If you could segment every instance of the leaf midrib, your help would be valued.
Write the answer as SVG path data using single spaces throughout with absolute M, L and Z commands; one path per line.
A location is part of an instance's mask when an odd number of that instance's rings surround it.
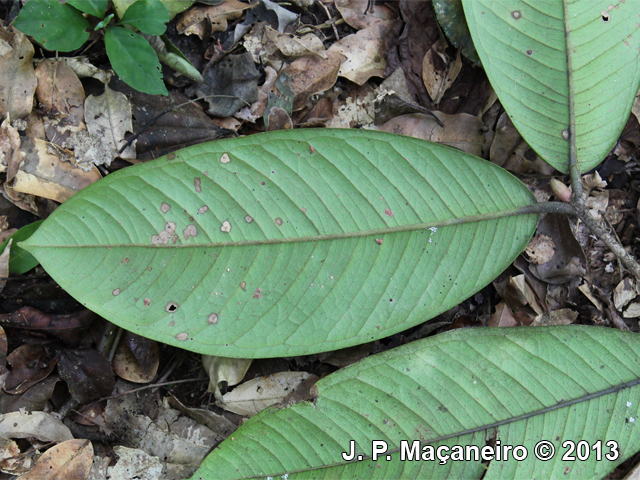
M 455 218 L 430 222 L 420 223 L 375 229 L 310 236 L 277 238 L 271 238 L 256 240 L 231 241 L 223 242 L 208 242 L 173 245 L 158 245 L 134 243 L 128 243 L 110 244 L 106 243 L 66 245 L 28 243 L 30 240 L 20 243 L 21 247 L 27 250 L 31 248 L 77 248 L 132 247 L 157 249 L 205 248 L 244 246 L 256 246 L 274 244 L 283 244 L 327 241 L 351 238 L 357 238 L 430 229 L 498 219 L 506 217 L 538 213 L 533 211 L 536 204 L 532 204 L 521 207 L 459 218 Z

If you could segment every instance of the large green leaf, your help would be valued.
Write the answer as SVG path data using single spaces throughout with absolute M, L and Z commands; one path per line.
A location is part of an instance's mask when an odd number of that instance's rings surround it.
M 81 191 L 56 210 L 24 245 L 64 289 L 98 314 L 136 333 L 190 350 L 227 357 L 259 357 L 300 355 L 350 346 L 391 335 L 443 312 L 491 282 L 525 247 L 536 226 L 537 215 L 495 218 L 536 202 L 527 188 L 509 173 L 485 161 L 450 148 L 406 137 L 378 132 L 321 129 L 275 132 L 196 145 L 151 163 L 124 169 Z
M 48 50 L 65 52 L 74 50 L 82 46 L 89 37 L 88 31 L 90 24 L 80 11 L 66 3 L 62 4 L 55 0 L 30 0 L 22 8 L 13 25 L 24 33 L 31 36 Z
M 250 419 L 207 457 L 192 479 L 215 480 L 246 478 L 340 478 L 507 479 L 600 479 L 640 449 L 640 430 L 635 430 L 640 411 L 640 335 L 611 329 L 575 326 L 567 327 L 463 330 L 435 336 L 377 355 L 334 373 L 316 384 L 317 398 L 280 409 L 272 407 Z M 494 433 L 502 446 L 523 445 L 529 453 L 524 461 L 513 461 L 513 450 L 506 461 L 466 461 L 438 460 L 400 461 L 402 442 L 419 442 L 418 453 L 424 446 L 451 448 L 455 445 L 485 447 Z M 554 445 L 555 456 L 546 462 L 535 458 L 535 445 L 544 439 Z M 388 451 L 373 462 L 373 440 L 387 442 Z M 573 452 L 574 462 L 561 459 L 569 450 L 564 441 L 587 442 Z M 355 454 L 363 456 L 361 462 L 346 462 L 341 452 L 350 453 L 350 440 L 355 440 Z M 601 461 L 597 461 L 597 440 L 600 445 Z
M 109 6 L 108 0 L 66 0 L 66 4 L 67 3 L 73 6 L 79 10 L 102 19 L 104 16 Z
M 159 0 L 136 0 L 126 11 L 121 20 L 122 24 L 132 25 L 137 28 L 142 32 L 149 35 L 163 35 L 166 30 L 166 23 L 169 22 L 169 13 L 165 5 Z
M 16 243 L 24 241 L 27 239 L 38 229 L 43 220 L 39 220 L 22 227 L 0 244 L 0 252 L 3 252 L 11 238 L 13 241 L 10 253 L 9 268 L 10 273 L 24 274 L 39 264 L 39 262 L 30 254 L 19 246 Z
M 639 18 L 640 0 L 607 3 L 578 0 L 538 0 L 532 3 L 521 0 L 463 0 L 465 13 L 476 48 L 492 85 L 514 124 L 525 139 L 544 160 L 559 170 L 567 173 L 570 145 L 574 139 L 579 169 L 584 172 L 598 164 L 613 146 L 627 121 L 632 104 L 640 83 L 640 65 L 638 61 L 640 42 Z

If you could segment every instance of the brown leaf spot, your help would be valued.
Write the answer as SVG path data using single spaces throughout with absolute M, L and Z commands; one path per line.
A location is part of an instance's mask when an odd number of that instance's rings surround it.
M 383 241 L 383 239 L 375 239 L 376 243 L 380 245 L 382 245 Z
M 311 154 L 315 153 L 316 150 L 315 149 L 312 145 L 309 145 L 310 152 Z
M 262 295 L 262 290 L 259 286 L 255 291 L 253 297 L 255 299 L 260 299 Z
M 242 281 L 240 284 L 240 288 L 244 291 L 246 291 L 246 281 Z
M 168 243 L 172 236 L 175 232 L 176 224 L 173 222 L 169 222 L 165 225 L 165 229 L 157 235 L 152 236 L 152 245 L 168 244 Z M 174 239 L 174 244 L 176 239 Z
M 387 208 L 384 212 L 387 216 L 391 217 L 395 216 L 394 215 L 391 209 Z
M 171 160 L 175 159 L 176 157 L 177 156 L 173 153 L 169 153 L 167 156 L 168 159 Z
M 230 158 L 228 154 L 229 153 L 225 153 L 221 156 L 220 161 L 221 163 L 226 164 L 230 162 Z
M 250 215 L 246 215 L 245 217 L 245 221 L 248 223 L 250 223 L 254 220 L 253 219 Z
M 144 306 L 148 307 L 150 304 L 150 300 L 149 298 L 145 298 L 143 301 Z
M 164 202 L 162 202 L 161 206 L 161 210 L 163 213 L 167 213 L 171 208 L 172 207 L 168 204 Z
M 214 325 L 218 323 L 218 316 L 216 313 L 212 313 L 208 318 L 208 323 Z
M 195 225 L 191 224 L 187 226 L 183 232 L 184 238 L 186 241 L 190 237 L 196 237 L 198 234 L 197 229 Z
M 279 217 L 275 219 L 274 222 L 277 226 L 281 226 L 283 224 L 283 220 Z
M 527 50 L 526 53 L 527 55 L 531 56 L 533 52 L 532 50 Z
M 306 214 L 307 210 L 306 208 L 302 208 L 300 209 L 302 213 Z
M 229 221 L 225 220 L 222 225 L 221 227 L 221 231 L 224 232 L 229 233 L 231 230 L 231 225 Z
M 112 294 L 115 296 L 119 295 L 121 292 L 122 291 L 118 288 L 117 288 L 113 290 Z
M 177 304 L 173 302 L 170 302 L 166 305 L 165 310 L 170 313 L 174 313 L 178 308 L 178 306 Z
M 521 12 L 517 10 L 515 12 L 514 10 L 511 14 L 514 19 L 519 20 L 522 16 Z
M 189 336 L 187 332 L 182 332 L 178 334 L 174 337 L 179 341 L 183 341 L 187 340 Z
M 201 184 L 201 180 L 199 177 L 195 177 L 197 178 L 194 178 L 194 182 L 195 190 L 197 193 L 201 193 L 202 191 Z
M 204 205 L 205 206 L 200 207 L 197 212 L 199 214 L 204 214 L 209 209 L 208 206 Z
M 130 261 L 130 259 L 128 258 L 124 258 L 121 262 L 122 265 L 128 264 Z

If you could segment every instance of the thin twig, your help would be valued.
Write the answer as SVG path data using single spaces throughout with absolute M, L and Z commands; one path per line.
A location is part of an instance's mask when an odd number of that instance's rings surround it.
M 336 41 L 340 40 L 339 34 L 336 27 L 335 22 L 332 22 L 332 17 L 327 7 L 321 0 L 317 0 L 317 2 L 324 10 L 327 16 L 328 20 L 332 27 L 335 35 Z
M 97 403 L 106 400 L 117 398 L 126 395 L 138 392 L 143 390 L 150 389 L 163 386 L 183 383 L 208 380 L 208 377 L 197 377 L 199 378 L 186 379 L 166 382 L 147 385 L 143 387 L 138 388 L 110 396 L 100 398 L 100 399 L 91 403 Z

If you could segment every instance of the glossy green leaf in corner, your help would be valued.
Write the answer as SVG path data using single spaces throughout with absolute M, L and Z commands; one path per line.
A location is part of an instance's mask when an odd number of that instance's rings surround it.
M 22 32 L 31 36 L 47 50 L 66 52 L 74 50 L 80 47 L 88 40 L 90 24 L 80 11 L 68 4 L 62 4 L 55 0 L 30 0 L 22 8 L 14 23 L 15 27 Z
M 445 479 L 449 478 L 478 479 L 601 479 L 640 449 L 640 433 L 634 419 L 640 418 L 640 336 L 634 333 L 599 327 L 572 326 L 567 327 L 459 330 L 434 336 L 376 355 L 326 377 L 316 384 L 317 398 L 282 408 L 271 407 L 248 420 L 206 458 L 191 480 L 270 478 Z M 495 435 L 501 458 L 483 462 L 480 455 Z M 387 450 L 373 462 L 373 440 L 386 442 Z M 351 440 L 355 440 L 354 461 L 345 461 L 341 452 L 351 455 Z M 545 462 L 535 457 L 549 452 L 551 444 L 556 454 Z M 463 461 L 468 450 L 472 456 L 476 448 L 478 460 Z M 527 450 L 504 450 L 505 446 L 520 446 Z M 573 441 L 577 448 L 572 450 L 564 441 Z M 548 441 L 536 448 L 537 442 Z M 462 446 L 462 453 L 453 446 Z
M 615 143 L 627 120 L 640 83 L 638 56 L 640 45 L 639 11 L 640 1 L 632 0 L 615 3 L 615 7 L 607 3 L 575 0 L 538 0 L 533 3 L 522 0 L 463 0 L 465 14 L 476 49 L 493 87 L 511 119 L 523 137 L 545 161 L 560 171 L 567 172 L 572 125 L 575 129 L 576 155 L 580 172 L 586 172 L 600 163 Z
M 9 269 L 10 273 L 23 274 L 40 264 L 32 255 L 18 245 L 18 243 L 27 240 L 42 224 L 43 220 L 38 220 L 22 227 L 5 240 L 0 246 L 0 253 L 3 252 L 10 239 L 13 239 L 9 260 Z
M 159 94 L 168 96 L 168 92 L 164 83 L 160 63 L 154 50 L 143 37 L 122 27 L 111 27 L 106 30 L 105 37 L 105 46 L 109 59 L 114 70 L 122 80 L 132 87 L 139 91 L 153 95 Z
M 37 257 L 50 275 L 79 302 L 122 327 L 158 341 L 205 354 L 236 358 L 293 356 L 337 349 L 380 339 L 420 323 L 448 309 L 487 285 L 513 261 L 526 245 L 537 225 L 537 215 L 504 216 L 537 202 L 522 182 L 493 164 L 450 148 L 404 136 L 360 130 L 298 129 L 221 140 L 190 147 L 162 159 L 121 170 L 79 192 L 57 209 L 33 237 L 21 245 Z
M 133 26 L 148 35 L 163 35 L 166 30 L 166 23 L 169 22 L 169 13 L 165 5 L 159 0 L 138 0 L 129 7 L 122 18 L 120 23 Z
M 109 0 L 66 0 L 66 2 L 81 11 L 99 18 L 103 18 L 109 6 Z

